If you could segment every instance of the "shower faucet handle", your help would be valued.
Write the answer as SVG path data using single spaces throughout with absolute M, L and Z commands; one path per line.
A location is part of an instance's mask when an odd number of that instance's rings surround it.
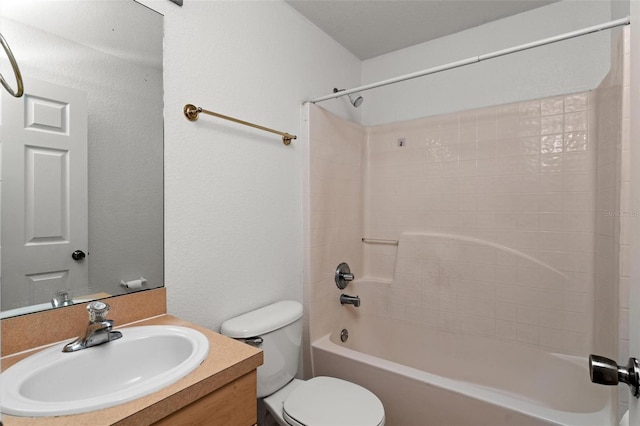
M 355 280 L 355 275 L 351 272 L 348 264 L 343 262 L 339 264 L 335 272 L 335 281 L 338 288 L 342 290 L 346 288 L 349 282 Z

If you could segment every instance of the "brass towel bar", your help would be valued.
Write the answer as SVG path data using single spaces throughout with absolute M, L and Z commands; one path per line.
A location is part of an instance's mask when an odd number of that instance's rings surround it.
M 191 121 L 197 121 L 199 113 L 203 113 L 244 125 L 279 135 L 282 136 L 282 140 L 285 145 L 289 145 L 293 139 L 297 139 L 297 136 L 284 132 L 282 132 L 252 123 L 235 118 L 210 111 L 195 106 L 191 104 L 188 104 L 184 106 L 183 112 L 187 119 Z

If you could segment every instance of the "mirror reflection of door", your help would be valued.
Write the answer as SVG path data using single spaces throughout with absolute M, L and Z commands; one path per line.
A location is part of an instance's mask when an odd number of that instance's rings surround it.
M 86 253 L 88 248 L 87 139 L 87 97 L 83 91 L 36 80 L 25 81 L 25 94 L 21 99 L 2 93 L 2 161 L 1 165 L 2 179 L 2 225 L 1 246 L 3 251 L 1 268 L 3 288 L 2 310 L 33 304 L 50 302 L 57 291 L 86 289 L 88 280 L 88 258 L 72 254 L 78 250 Z

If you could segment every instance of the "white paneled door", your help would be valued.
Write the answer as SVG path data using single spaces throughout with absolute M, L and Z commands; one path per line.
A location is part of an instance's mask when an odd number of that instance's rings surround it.
M 56 291 L 87 288 L 88 276 L 88 259 L 84 257 L 88 250 L 87 132 L 87 98 L 85 92 L 41 81 L 31 80 L 25 83 L 25 95 L 16 99 L 2 91 L 2 172 L 1 227 L 3 309 L 50 301 Z

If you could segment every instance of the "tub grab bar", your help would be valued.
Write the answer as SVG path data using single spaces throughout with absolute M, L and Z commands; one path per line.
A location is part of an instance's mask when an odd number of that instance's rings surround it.
M 399 241 L 398 240 L 386 239 L 382 239 L 370 238 L 362 237 L 362 242 L 366 243 L 377 244 L 398 245 Z

